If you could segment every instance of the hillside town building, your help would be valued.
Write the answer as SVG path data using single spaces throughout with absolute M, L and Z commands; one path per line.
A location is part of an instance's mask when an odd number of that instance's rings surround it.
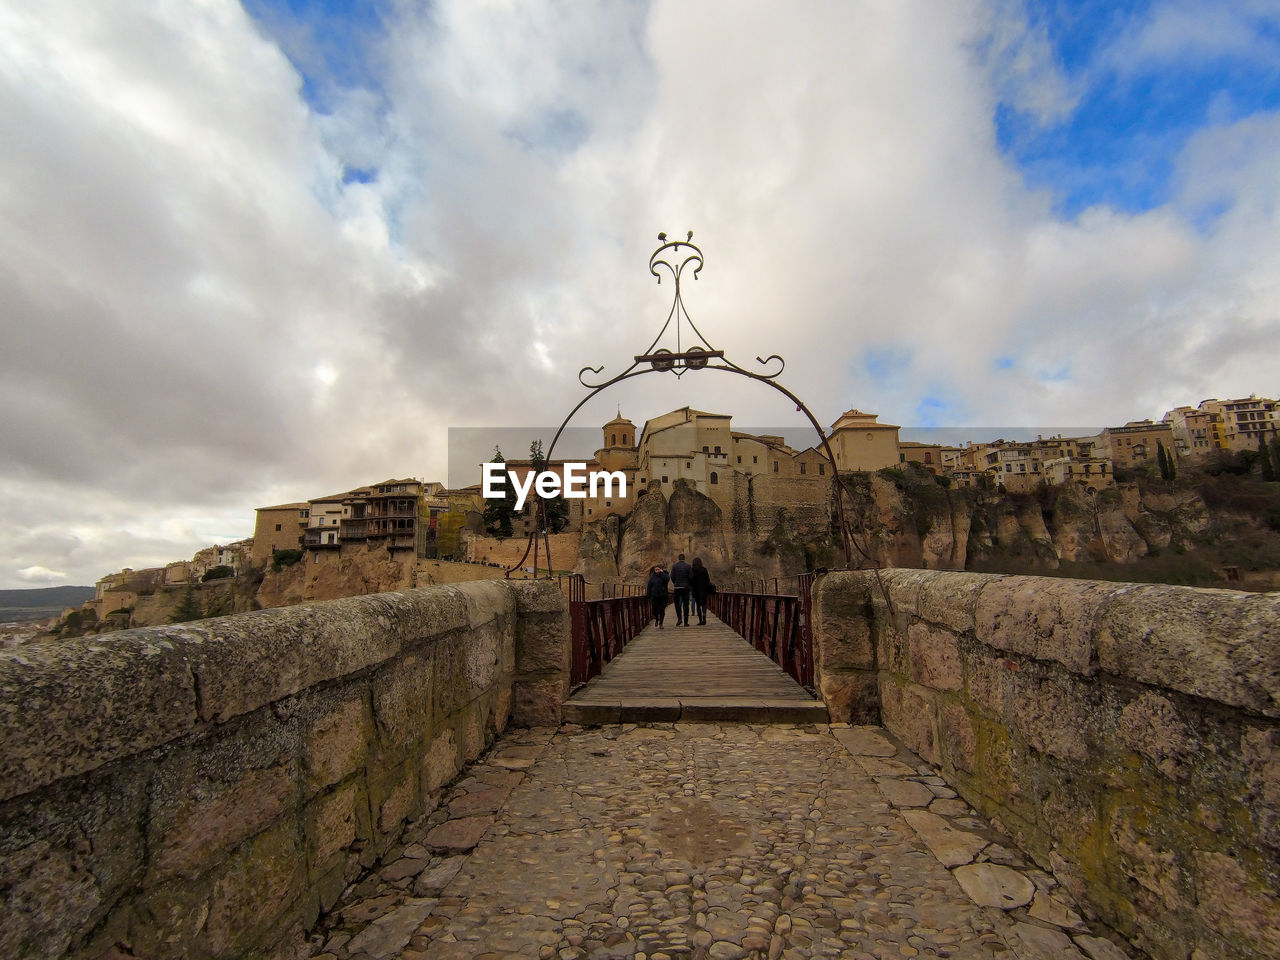
M 1203 401 L 1199 406 L 1199 412 L 1210 414 L 1217 429 L 1215 440 L 1219 448 L 1237 452 L 1257 449 L 1260 440 L 1268 443 L 1276 437 L 1280 420 L 1277 411 L 1278 405 L 1276 400 L 1251 396 L 1247 398 L 1224 401 L 1213 399 Z

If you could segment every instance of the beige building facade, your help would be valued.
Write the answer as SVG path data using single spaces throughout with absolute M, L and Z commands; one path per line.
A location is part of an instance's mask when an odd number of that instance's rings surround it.
M 1158 448 L 1162 444 L 1168 454 L 1176 455 L 1176 447 L 1171 426 L 1168 422 L 1156 422 L 1148 420 L 1130 421 L 1122 427 L 1106 427 L 1099 436 L 1095 454 L 1111 461 L 1117 467 L 1136 467 L 1148 461 L 1156 461 Z
M 1092 493 L 1115 487 L 1114 468 L 1109 460 L 1097 458 L 1079 460 L 1067 458 L 1062 458 L 1044 463 L 1044 470 L 1048 483 L 1055 485 L 1075 483 Z
M 1169 425 L 1172 433 L 1177 454 L 1181 457 L 1202 458 L 1220 447 L 1220 432 L 1217 428 L 1217 415 L 1210 412 L 1187 406 L 1182 406 L 1166 412 L 1162 420 Z
M 257 508 L 255 512 L 255 521 L 251 555 L 254 563 L 269 562 L 276 550 L 300 549 L 309 517 L 309 505 L 305 501 L 287 504 Z
M 842 471 L 872 471 L 899 465 L 899 426 L 878 422 L 878 415 L 851 409 L 843 414 L 833 425 L 829 434 L 829 439 L 838 468 Z
M 1254 396 L 1225 401 L 1213 399 L 1203 401 L 1198 408 L 1200 412 L 1212 415 L 1218 427 L 1217 443 L 1220 448 L 1238 452 L 1257 449 L 1260 440 L 1268 444 L 1276 437 L 1280 426 L 1280 411 L 1276 400 Z

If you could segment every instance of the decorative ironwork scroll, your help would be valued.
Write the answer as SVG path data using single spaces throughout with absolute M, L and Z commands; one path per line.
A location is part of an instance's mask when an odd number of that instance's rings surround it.
M 703 252 L 693 241 L 693 232 L 689 231 L 685 240 L 669 240 L 666 233 L 657 234 L 660 245 L 649 258 L 649 269 L 661 285 L 664 275 L 671 279 L 674 288 L 671 307 L 657 335 L 645 351 L 634 356 L 632 364 L 614 377 L 596 381 L 604 372 L 605 366 L 586 366 L 579 371 L 578 379 L 589 391 L 566 416 L 548 446 L 545 456 L 550 463 L 557 442 L 570 421 L 586 403 L 605 390 L 625 380 L 652 373 L 670 373 L 679 378 L 692 371 L 715 370 L 743 376 L 766 384 L 786 396 L 809 421 L 819 436 L 822 450 L 831 466 L 846 565 L 853 566 L 855 552 L 860 562 L 876 567 L 874 557 L 859 541 L 846 519 L 844 498 L 852 496 L 840 479 L 837 464 L 825 431 L 804 402 L 775 379 L 785 370 L 785 361 L 777 354 L 755 358 L 760 370 L 747 369 L 728 359 L 723 351 L 713 346 L 694 323 L 683 302 L 682 283 L 688 277 L 695 279 L 704 267 Z M 552 569 L 543 500 L 536 498 L 537 521 L 524 555 L 506 573 L 520 569 L 532 550 L 535 578 L 538 570 L 539 536 L 545 548 L 549 575 Z

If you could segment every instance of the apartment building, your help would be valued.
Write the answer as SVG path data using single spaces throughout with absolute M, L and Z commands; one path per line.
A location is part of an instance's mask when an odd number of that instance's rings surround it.
M 1083 487 L 1090 493 L 1115 487 L 1114 468 L 1111 462 L 1103 458 L 1089 458 L 1081 459 L 1061 458 L 1043 463 L 1043 470 L 1047 483 L 1051 485 L 1060 485 L 1074 483 Z
M 1171 424 L 1163 421 L 1159 424 L 1147 419 L 1139 421 L 1130 421 L 1122 427 L 1106 427 L 1099 434 L 1096 450 L 1097 455 L 1112 462 L 1117 467 L 1136 467 L 1149 460 L 1156 461 L 1158 446 L 1163 445 L 1169 455 L 1177 453 Z
M 1213 399 L 1203 401 L 1199 406 L 1199 411 L 1214 416 L 1219 429 L 1216 440 L 1219 447 L 1233 451 L 1256 450 L 1260 439 L 1268 443 L 1277 436 L 1280 420 L 1275 400 L 1253 396 L 1225 401 Z
M 254 563 L 269 562 L 276 551 L 301 548 L 309 517 L 309 505 L 306 501 L 259 508 L 255 509 L 255 521 L 251 555 Z
M 1178 456 L 1192 458 L 1201 458 L 1221 447 L 1222 443 L 1220 414 L 1187 406 L 1181 406 L 1165 413 L 1163 421 L 1169 424 Z

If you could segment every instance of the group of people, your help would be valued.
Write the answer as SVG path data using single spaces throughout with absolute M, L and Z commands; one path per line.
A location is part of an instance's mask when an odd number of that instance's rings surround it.
M 716 591 L 705 566 L 699 557 L 695 557 L 691 564 L 686 562 L 685 556 L 682 552 L 668 574 L 661 563 L 652 567 L 648 580 L 646 593 L 651 602 L 654 621 L 660 630 L 664 627 L 665 614 L 669 599 L 668 583 L 674 599 L 677 626 L 690 626 L 691 602 L 700 626 L 706 624 L 707 598 Z

